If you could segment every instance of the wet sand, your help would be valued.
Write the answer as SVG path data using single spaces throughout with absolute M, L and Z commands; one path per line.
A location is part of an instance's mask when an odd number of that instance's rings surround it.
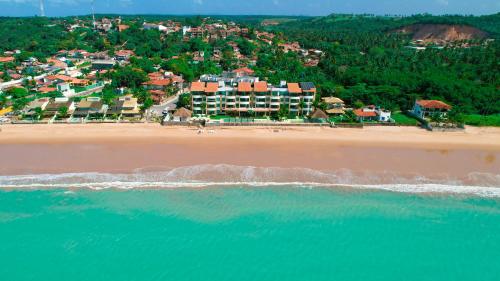
M 0 175 L 85 172 L 131 172 L 137 169 L 160 170 L 169 168 L 208 164 L 225 164 L 243 166 L 295 168 L 307 168 L 325 171 L 334 171 L 345 169 L 358 173 L 396 173 L 409 176 L 425 176 L 431 178 L 462 178 L 483 173 L 494 175 L 500 174 L 500 128 L 469 128 L 464 132 L 429 132 L 417 128 L 399 127 L 382 127 L 359 129 L 304 128 L 288 128 L 278 131 L 274 128 L 228 128 L 208 130 L 199 135 L 196 128 L 184 128 L 162 127 L 156 124 L 100 124 L 96 125 L 4 125 L 0 134 Z

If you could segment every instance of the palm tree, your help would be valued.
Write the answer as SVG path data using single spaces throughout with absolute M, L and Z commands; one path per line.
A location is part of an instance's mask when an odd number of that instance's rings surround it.
M 40 120 L 43 115 L 44 110 L 43 112 L 42 108 L 38 107 L 34 109 L 35 114 L 34 117 L 36 120 Z

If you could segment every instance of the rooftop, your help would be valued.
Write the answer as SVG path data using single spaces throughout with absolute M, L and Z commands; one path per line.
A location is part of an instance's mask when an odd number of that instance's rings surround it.
M 289 93 L 298 94 L 302 93 L 302 89 L 300 88 L 298 83 L 288 83 L 288 89 Z
M 452 107 L 449 105 L 441 101 L 435 100 L 418 100 L 417 103 L 418 104 L 424 108 L 435 109 L 443 109 L 450 110 Z

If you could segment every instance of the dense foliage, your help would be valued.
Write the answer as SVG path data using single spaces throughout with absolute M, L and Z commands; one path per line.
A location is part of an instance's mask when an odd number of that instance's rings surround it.
M 309 71 L 302 74 L 321 85 L 322 95 L 337 95 L 351 104 L 358 100 L 368 103 L 381 105 L 390 108 L 411 109 L 416 98 L 437 99 L 445 101 L 459 107 L 463 113 L 491 114 L 500 112 L 500 21 L 500 14 L 481 17 L 447 16 L 437 17 L 426 15 L 415 16 L 406 18 L 336 15 L 320 18 L 311 18 L 287 22 L 272 28 L 275 32 L 281 32 L 291 39 L 297 41 L 307 48 L 316 48 L 326 51 L 326 57 L 319 65 L 320 70 L 316 73 Z M 395 29 L 414 23 L 468 24 L 488 32 L 496 41 L 488 43 L 478 42 L 470 48 L 449 47 L 442 49 L 429 48 L 423 52 L 407 48 L 410 36 L 394 33 Z

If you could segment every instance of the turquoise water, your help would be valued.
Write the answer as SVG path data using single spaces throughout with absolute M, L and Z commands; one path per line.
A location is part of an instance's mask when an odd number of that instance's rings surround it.
M 500 280 L 500 199 L 460 195 L 418 195 L 392 192 L 290 187 L 286 188 L 226 188 L 155 190 L 103 191 L 77 190 L 0 191 L 0 280 L 241 280 L 489 280 Z

